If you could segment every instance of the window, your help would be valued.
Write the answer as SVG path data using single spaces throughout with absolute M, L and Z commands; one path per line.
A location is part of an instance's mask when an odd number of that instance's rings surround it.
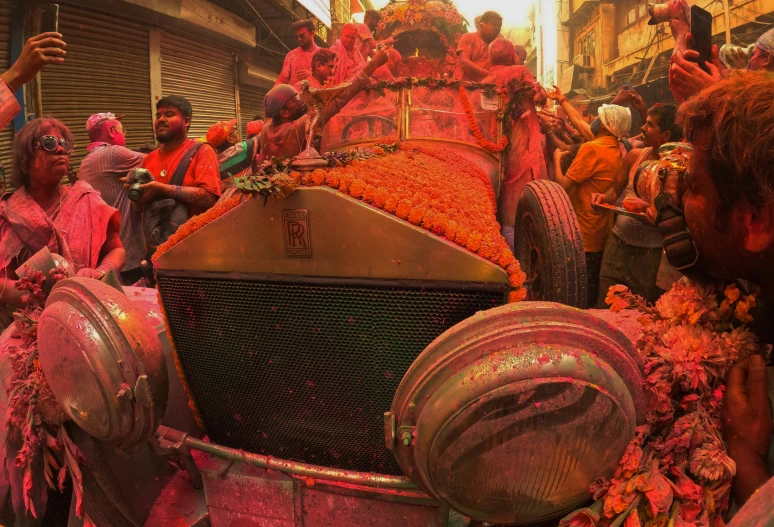
M 579 51 L 581 55 L 586 55 L 595 56 L 596 44 L 596 35 L 594 29 L 587 34 L 579 40 Z
M 620 30 L 623 30 L 633 25 L 638 23 L 644 19 L 648 19 L 649 17 L 647 10 L 647 0 L 622 0 L 618 9 L 618 22 Z

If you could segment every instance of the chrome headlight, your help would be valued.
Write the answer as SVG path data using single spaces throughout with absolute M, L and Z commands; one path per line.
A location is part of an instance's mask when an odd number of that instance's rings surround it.
M 129 447 L 147 440 L 157 428 L 166 408 L 168 393 L 168 376 L 161 343 L 142 310 L 121 292 L 97 280 L 86 278 L 69 278 L 59 282 L 51 292 L 39 321 L 38 344 L 41 368 L 58 402 L 77 425 L 99 440 L 117 442 L 120 446 Z

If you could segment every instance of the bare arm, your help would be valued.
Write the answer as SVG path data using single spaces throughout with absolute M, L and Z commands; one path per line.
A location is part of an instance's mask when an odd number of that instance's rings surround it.
M 547 93 L 547 97 L 559 103 L 575 128 L 580 133 L 584 140 L 589 141 L 594 140 L 594 135 L 591 131 L 591 127 L 583 118 L 578 110 L 573 107 L 558 87 L 554 85 L 554 92 Z
M 347 80 L 351 85 L 329 103 L 325 107 L 322 112 L 322 124 L 325 123 L 335 115 L 353 98 L 362 91 L 362 90 L 368 83 L 375 70 L 387 62 L 388 55 L 386 50 L 380 50 L 374 56 L 362 69 Z M 303 121 L 300 118 L 295 122 Z
M 218 201 L 218 196 L 209 192 L 205 189 L 200 187 L 187 187 L 172 185 L 166 185 L 169 187 L 167 196 L 179 201 L 195 207 L 208 208 L 212 207 Z
M 458 54 L 458 62 L 463 72 L 469 77 L 478 80 L 485 78 L 489 73 L 485 68 L 480 67 L 470 60 L 470 54 L 466 51 L 460 51 Z
M 555 178 L 556 182 L 560 184 L 565 191 L 569 194 L 571 190 L 576 186 L 576 182 L 569 178 L 564 175 L 561 166 L 561 158 L 568 153 L 558 149 L 554 151 L 554 158 Z
M 640 156 L 643 150 L 635 149 L 627 153 L 623 160 L 621 168 L 614 179 L 613 184 L 604 194 L 596 194 L 592 195 L 592 201 L 611 205 L 615 203 L 628 185 L 631 168 L 636 161 Z

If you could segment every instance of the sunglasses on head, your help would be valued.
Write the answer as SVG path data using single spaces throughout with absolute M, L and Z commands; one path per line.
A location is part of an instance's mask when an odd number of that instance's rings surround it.
M 56 151 L 60 145 L 66 155 L 72 152 L 72 146 L 68 140 L 49 135 L 40 138 L 38 142 L 34 143 L 34 148 L 41 148 L 48 152 L 56 152 Z

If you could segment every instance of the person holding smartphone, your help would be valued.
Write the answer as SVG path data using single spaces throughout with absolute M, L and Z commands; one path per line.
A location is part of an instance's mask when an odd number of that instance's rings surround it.
M 0 76 L 0 131 L 4 128 L 15 116 L 21 109 L 14 95 L 16 91 L 29 81 L 47 64 L 60 64 L 64 62 L 66 44 L 62 39 L 62 34 L 55 32 L 46 32 L 30 38 L 26 43 L 19 57 L 11 67 Z

